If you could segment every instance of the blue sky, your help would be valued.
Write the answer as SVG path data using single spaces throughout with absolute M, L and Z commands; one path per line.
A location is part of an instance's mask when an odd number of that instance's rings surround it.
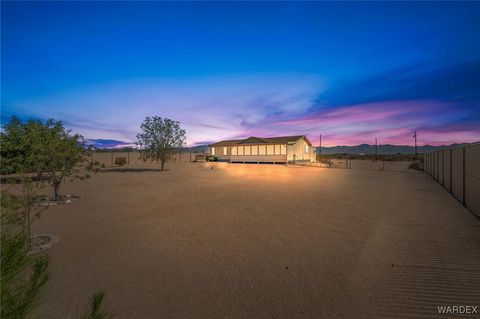
M 2 2 L 1 91 L 2 123 L 14 114 L 24 118 L 63 119 L 67 126 L 89 138 L 104 138 L 132 142 L 144 116 L 156 115 L 169 117 L 180 121 L 187 131 L 189 145 L 252 135 L 269 136 L 307 133 L 313 140 L 322 133 L 326 145 L 369 143 L 376 137 L 382 143 L 410 144 L 413 131 L 418 130 L 420 144 L 443 144 L 480 141 L 480 3 L 390 3 L 307 2 L 303 3 L 269 2 L 248 3 L 226 2 L 200 3 L 176 2 Z

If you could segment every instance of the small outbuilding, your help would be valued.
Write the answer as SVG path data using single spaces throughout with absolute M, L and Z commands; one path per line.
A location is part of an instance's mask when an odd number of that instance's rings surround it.
M 209 145 L 209 150 L 211 155 L 215 155 L 219 161 L 225 161 L 235 163 L 283 163 L 306 162 L 316 161 L 316 151 L 312 144 L 305 135 L 299 135 L 297 136 L 267 137 L 250 137 L 245 139 L 235 140 L 225 140 Z

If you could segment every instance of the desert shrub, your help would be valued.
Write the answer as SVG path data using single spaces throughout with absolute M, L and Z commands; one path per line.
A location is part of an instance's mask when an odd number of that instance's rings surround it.
M 424 171 L 424 166 L 423 161 L 418 160 L 413 162 L 409 165 L 409 169 L 413 169 L 419 171 Z
M 206 160 L 206 155 L 204 154 L 195 154 L 193 161 L 193 162 L 204 161 Z
M 217 161 L 219 159 L 214 155 L 210 155 L 206 156 L 206 161 L 213 162 L 213 161 Z
M 325 164 L 332 165 L 333 163 L 331 159 L 329 158 L 322 158 L 318 161 L 320 161 L 320 163 Z
M 83 315 L 81 319 L 102 319 L 111 318 L 111 314 L 104 309 L 103 308 L 103 304 L 105 296 L 105 292 L 104 291 L 100 291 L 94 294 L 93 294 L 91 298 L 90 299 L 88 312 Z
M 127 164 L 127 158 L 125 157 L 116 157 L 115 160 L 115 165 L 119 166 L 123 166 Z

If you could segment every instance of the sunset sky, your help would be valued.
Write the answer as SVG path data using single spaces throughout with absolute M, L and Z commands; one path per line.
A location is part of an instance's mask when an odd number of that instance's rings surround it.
M 373 142 L 376 137 L 381 144 L 413 144 L 413 131 L 418 131 L 419 144 L 437 145 L 480 141 L 480 3 L 346 3 L 299 3 L 273 2 L 251 3 L 73 2 L 2 2 L 1 23 L 1 119 L 3 124 L 12 115 L 40 119 L 54 118 L 63 120 L 68 127 L 90 139 L 113 139 L 132 143 L 145 116 L 157 115 L 179 120 L 187 131 L 189 146 L 220 140 L 247 137 L 307 134 L 316 145 L 319 133 L 323 135 L 324 145 L 350 145 Z

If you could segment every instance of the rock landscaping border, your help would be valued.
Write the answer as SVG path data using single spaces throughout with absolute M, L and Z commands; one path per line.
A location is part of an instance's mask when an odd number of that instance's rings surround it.
M 60 196 L 60 200 L 53 200 L 50 198 L 45 196 L 38 199 L 37 201 L 39 206 L 54 206 L 60 204 L 67 204 L 80 199 L 80 197 L 79 196 L 71 195 L 67 195 L 63 196 Z
M 59 237 L 55 235 L 48 233 L 39 233 L 41 234 L 36 234 L 32 237 L 31 242 L 32 247 L 31 248 L 28 253 L 28 255 L 31 255 L 40 253 L 50 248 L 56 243 L 59 241 Z

